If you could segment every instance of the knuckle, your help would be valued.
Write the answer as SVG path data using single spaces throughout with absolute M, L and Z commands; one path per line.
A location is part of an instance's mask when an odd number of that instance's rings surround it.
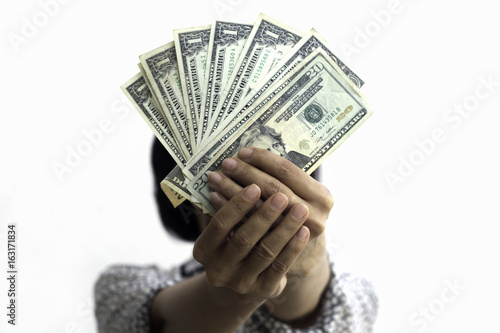
M 272 296 L 277 287 L 273 284 L 267 283 L 266 284 L 258 286 L 255 291 L 255 294 L 260 297 L 264 297 L 268 298 Z
M 304 278 L 308 278 L 312 276 L 315 270 L 313 269 L 317 266 L 318 262 L 318 261 L 310 257 L 308 257 L 300 263 L 299 272 L 300 276 Z
M 332 195 L 330 194 L 328 194 L 324 196 L 324 205 L 328 211 L 328 212 L 333 208 L 334 204 L 334 199 Z
M 252 244 L 248 237 L 243 231 L 239 230 L 239 231 L 235 233 L 233 237 L 230 240 L 230 242 L 234 248 L 238 251 L 242 252 L 246 252 L 250 250 L 252 248 Z
M 283 260 L 278 257 L 273 261 L 272 265 L 271 263 L 271 268 L 274 270 L 279 273 L 285 273 L 287 272 L 289 267 L 288 266 Z
M 227 286 L 227 282 L 223 279 L 221 273 L 220 275 L 220 270 L 212 268 L 212 269 L 206 271 L 206 278 L 208 282 L 212 285 L 216 287 L 220 287 Z
M 229 178 L 223 178 L 218 185 L 219 189 L 219 192 L 223 194 L 228 193 L 230 193 L 232 189 L 231 184 L 231 182 Z
M 230 171 L 229 174 L 232 176 L 240 177 L 244 177 L 248 174 L 250 169 L 250 165 L 246 163 L 239 160 L 238 161 L 237 167 Z
M 286 160 L 282 161 L 280 166 L 278 170 L 280 177 L 286 178 L 287 179 L 292 178 L 297 175 L 299 169 L 290 161 L 289 160 Z
M 242 214 L 247 212 L 246 211 L 248 210 L 248 203 L 244 201 L 245 200 L 238 196 L 236 197 L 235 197 L 230 201 L 234 211 L 238 214 Z
M 198 242 L 196 242 L 193 248 L 193 255 L 194 259 L 203 264 L 205 260 L 205 256 L 204 252 Z
M 308 218 L 308 227 L 309 227 L 311 231 L 311 235 L 317 236 L 318 235 L 322 234 L 326 229 L 326 219 L 320 217 L 316 215 L 318 214 L 314 214 Z
M 212 218 L 210 222 L 211 227 L 213 228 L 216 233 L 221 233 L 225 232 L 225 228 L 226 229 L 224 224 L 223 219 L 220 215 L 221 214 L 215 214 Z
M 277 213 L 271 209 L 267 206 L 264 205 L 257 211 L 258 213 L 254 215 L 257 220 L 263 225 L 269 225 L 270 223 L 275 221 L 277 217 Z
M 263 191 L 264 195 L 268 197 L 276 193 L 281 192 L 283 187 L 281 183 L 275 180 L 271 180 L 265 184 Z
M 265 261 L 268 261 L 273 259 L 274 257 L 275 259 L 275 254 L 271 248 L 263 241 L 262 240 L 256 248 L 255 254 L 261 259 Z
M 244 295 L 249 293 L 250 291 L 250 289 L 247 283 L 244 282 L 246 281 L 240 280 L 236 282 L 235 282 L 231 285 L 231 289 L 237 293 L 241 295 Z
M 323 187 L 322 195 L 320 196 L 321 200 L 321 204 L 323 208 L 324 208 L 329 212 L 333 207 L 334 203 L 334 199 L 332 195 L 328 189 L 324 186 Z

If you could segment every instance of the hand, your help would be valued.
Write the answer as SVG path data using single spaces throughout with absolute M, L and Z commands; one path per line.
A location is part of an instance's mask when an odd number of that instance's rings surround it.
M 212 285 L 218 287 L 227 287 L 247 299 L 261 301 L 278 296 L 284 290 L 287 280 L 286 274 L 306 245 L 310 235 L 308 228 L 302 226 L 308 216 L 308 206 L 298 204 L 284 215 L 284 211 L 288 204 L 288 197 L 282 193 L 275 193 L 271 195 L 257 209 L 256 205 L 261 195 L 261 189 L 253 183 L 237 193 L 228 201 L 215 192 L 211 194 L 212 201 L 219 208 L 195 243 L 193 252 L 194 258 L 205 266 L 207 280 Z M 270 228 L 283 213 L 284 217 L 276 228 L 269 232 Z M 241 221 L 245 221 L 238 227 Z
M 333 198 L 327 188 L 289 161 L 264 149 L 254 148 L 243 148 L 239 154 L 239 159 L 233 158 L 228 159 L 223 162 L 223 173 L 212 173 L 208 178 L 210 186 L 226 199 L 230 199 L 241 190 L 241 183 L 244 187 L 255 182 L 262 190 L 262 198 L 266 199 L 279 192 L 284 193 L 288 198 L 288 206 L 285 213 L 296 205 L 305 205 L 309 211 L 309 215 L 304 225 L 311 230 L 311 240 L 289 273 L 303 276 L 307 276 L 314 273 L 315 265 L 326 260 L 325 240 L 323 232 L 326 225 L 326 221 L 333 206 Z

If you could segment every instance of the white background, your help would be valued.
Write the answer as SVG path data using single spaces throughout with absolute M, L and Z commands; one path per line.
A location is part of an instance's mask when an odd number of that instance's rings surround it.
M 100 272 L 112 263 L 157 264 L 167 268 L 191 256 L 191 245 L 171 239 L 161 227 L 152 194 L 154 186 L 149 160 L 153 133 L 123 98 L 119 86 L 137 73 L 138 56 L 172 40 L 172 29 L 209 24 L 215 19 L 252 23 L 261 11 L 304 32 L 314 26 L 332 45 L 332 50 L 367 82 L 362 90 L 372 102 L 374 114 L 324 165 L 324 182 L 337 200 L 328 223 L 328 243 L 339 272 L 346 271 L 365 277 L 375 285 L 381 304 L 375 332 L 498 332 L 499 293 L 498 244 L 495 224 L 499 224 L 499 141 L 500 65 L 498 12 L 492 1 L 400 1 L 390 16 L 380 14 L 390 6 L 390 1 L 265 1 L 235 0 L 201 1 L 61 1 L 48 17 L 39 1 L 2 2 L 0 10 L 1 77 L 0 164 L 0 267 L 0 318 L 2 332 L 96 332 L 92 300 L 93 285 Z M 18 315 L 16 327 L 7 326 L 6 241 L 7 224 L 17 224 L 18 248 Z M 70 152 L 89 143 L 85 134 L 99 128 L 102 120 L 112 127 L 79 161 Z M 442 142 L 429 144 L 435 130 L 441 131 Z M 455 106 L 467 111 L 465 119 L 452 113 Z M 56 164 L 68 166 L 62 174 L 55 171 Z M 483 80 L 495 82 L 488 89 Z M 36 23 L 35 30 L 24 27 Z M 416 142 L 427 142 L 422 149 Z

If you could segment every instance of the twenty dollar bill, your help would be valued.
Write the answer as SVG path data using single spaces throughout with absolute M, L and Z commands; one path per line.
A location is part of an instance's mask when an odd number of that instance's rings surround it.
M 238 130 L 213 159 L 209 161 L 203 169 L 191 179 L 187 189 L 210 211 L 215 214 L 215 209 L 209 198 L 210 192 L 206 181 L 209 173 L 220 170 L 223 160 L 236 155 L 241 148 L 249 146 L 271 149 L 288 159 L 308 173 L 313 172 L 324 160 L 332 152 L 371 115 L 369 104 L 356 86 L 347 77 L 325 51 L 318 49 L 312 53 L 282 79 L 291 81 L 281 91 L 273 93 L 274 97 L 256 114 L 254 119 Z M 294 75 L 297 70 L 300 75 Z

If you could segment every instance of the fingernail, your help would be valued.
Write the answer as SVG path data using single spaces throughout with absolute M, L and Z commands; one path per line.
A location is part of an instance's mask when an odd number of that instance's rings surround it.
M 214 184 L 215 185 L 219 184 L 222 179 L 222 176 L 217 172 L 213 172 L 208 176 L 208 180 L 210 184 Z
M 306 240 L 307 238 L 308 232 L 308 228 L 304 226 L 302 226 L 296 234 L 297 237 L 302 240 Z
M 287 202 L 287 196 L 281 193 L 277 193 L 272 199 L 270 204 L 272 208 L 276 210 L 280 210 L 283 209 L 283 208 Z
M 260 194 L 260 190 L 258 186 L 256 184 L 252 184 L 244 190 L 243 195 L 243 196 L 246 200 L 251 201 L 255 200 Z
M 249 159 L 253 152 L 253 149 L 247 148 L 242 148 L 239 152 L 239 157 L 242 159 Z
M 237 164 L 236 160 L 233 159 L 233 158 L 229 158 L 223 161 L 223 168 L 228 171 L 231 171 L 235 169 Z
M 291 216 L 295 219 L 300 221 L 300 220 L 304 219 L 304 218 L 308 212 L 308 208 L 305 205 L 301 204 L 300 205 L 293 207 L 291 212 Z

